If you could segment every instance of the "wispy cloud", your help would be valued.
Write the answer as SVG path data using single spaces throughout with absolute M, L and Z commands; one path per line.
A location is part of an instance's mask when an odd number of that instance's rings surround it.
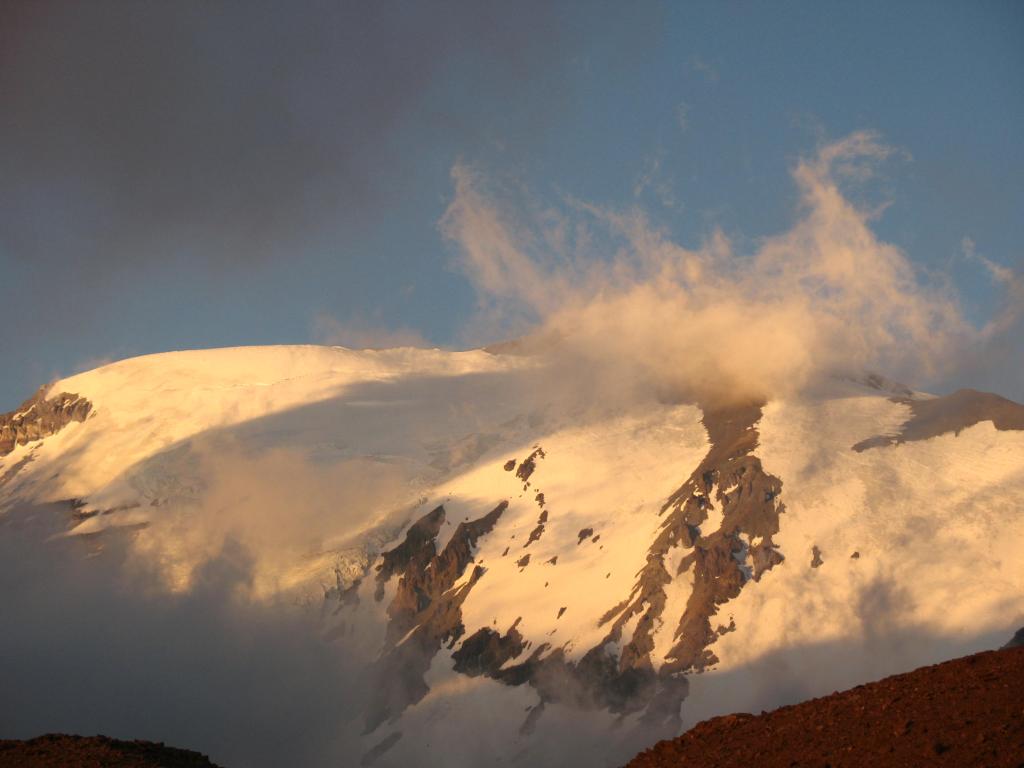
M 665 155 L 664 150 L 660 150 L 646 159 L 643 171 L 638 175 L 633 188 L 633 197 L 639 199 L 647 193 L 651 193 L 660 205 L 669 209 L 678 208 L 681 204 L 675 192 L 673 183 L 663 169 Z
M 973 238 L 964 237 L 961 244 L 963 254 L 968 261 L 980 264 L 996 286 L 1000 294 L 975 343 L 960 350 L 956 363 L 957 369 L 954 381 L 958 386 L 991 387 L 1003 394 L 1019 397 L 1024 390 L 1024 369 L 1021 357 L 1020 339 L 1024 337 L 1024 273 L 999 263 L 979 253 Z
M 717 83 L 719 80 L 719 72 L 717 67 L 700 56 L 695 54 L 690 59 L 687 65 L 688 70 L 702 77 L 707 83 Z
M 442 222 L 442 230 L 458 247 L 464 269 L 478 290 L 482 311 L 496 317 L 530 318 L 538 330 L 562 338 L 561 354 L 611 377 L 629 377 L 699 399 L 771 397 L 797 389 L 822 374 L 851 369 L 877 368 L 916 383 L 940 372 L 949 352 L 979 334 L 963 318 L 956 298 L 945 286 L 928 281 L 899 248 L 878 238 L 870 227 L 878 211 L 859 208 L 844 196 L 841 185 L 863 183 L 893 151 L 870 132 L 856 132 L 797 161 L 791 173 L 801 195 L 801 204 L 791 229 L 761 241 L 753 253 L 738 253 L 725 233 L 714 230 L 697 250 L 678 245 L 638 207 L 622 212 L 576 202 L 561 213 L 560 228 L 587 233 L 586 239 L 552 241 L 543 235 L 551 219 L 531 215 L 531 207 L 488 187 L 486 180 L 464 165 L 454 167 L 455 196 Z M 650 182 L 643 176 L 636 191 L 642 192 Z

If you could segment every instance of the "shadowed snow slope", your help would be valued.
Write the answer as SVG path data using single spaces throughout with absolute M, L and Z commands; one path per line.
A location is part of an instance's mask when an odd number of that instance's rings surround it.
M 355 351 L 334 347 L 266 347 L 171 353 L 126 360 L 54 383 L 40 402 L 88 402 L 81 418 L 61 419 L 0 457 L 0 537 L 39 530 L 30 547 L 11 548 L 31 559 L 91 556 L 88 566 L 132 574 L 134 589 L 185 599 L 231 562 L 230 605 L 245 604 L 247 617 L 292 606 L 319 641 L 360 671 L 337 690 L 337 720 L 304 747 L 316 765 L 346 760 L 377 766 L 619 764 L 646 744 L 717 713 L 771 707 L 986 647 L 1024 623 L 1024 565 L 1010 543 L 1024 537 L 1024 436 L 1017 404 L 977 392 L 936 399 L 877 383 L 881 378 L 837 379 L 769 403 L 682 403 L 634 392 L 607 398 L 561 368 L 529 355 L 408 349 Z M 175 737 L 223 760 L 261 766 L 260 754 L 241 754 L 213 729 L 182 730 Z M 177 657 L 183 679 L 218 660 L 200 647 L 193 662 Z M 326 718 L 322 690 L 308 706 Z M 290 704 L 302 713 L 303 690 L 294 690 Z M 35 728 L 75 730 L 73 721 Z

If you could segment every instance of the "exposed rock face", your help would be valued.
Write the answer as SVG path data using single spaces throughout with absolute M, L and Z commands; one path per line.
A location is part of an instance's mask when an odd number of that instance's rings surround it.
M 736 597 L 748 579 L 759 580 L 764 572 L 784 561 L 771 538 L 779 531 L 779 517 L 785 509 L 779 499 L 782 481 L 764 472 L 759 459 L 753 455 L 759 437 L 755 426 L 761 415 L 760 403 L 744 406 L 705 410 L 703 421 L 712 445 L 709 452 L 691 476 L 666 502 L 662 512 L 667 514 L 628 602 L 611 610 L 605 619 L 612 622 L 608 640 L 617 640 L 625 624 L 637 614 L 641 615 L 632 639 L 624 648 L 620 664 L 639 669 L 649 669 L 656 621 L 678 621 L 675 617 L 663 616 L 666 603 L 665 586 L 692 567 L 694 571 L 693 591 L 673 636 L 674 644 L 660 673 L 662 679 L 679 672 L 703 669 L 719 661 L 707 648 L 719 635 L 710 622 L 722 604 Z M 676 573 L 669 573 L 666 564 L 670 551 L 678 547 L 690 551 L 682 557 Z M 714 530 L 706 530 L 709 513 L 717 507 L 722 523 Z
M 13 411 L 0 415 L 0 456 L 8 454 L 18 445 L 22 445 L 55 434 L 72 421 L 84 422 L 93 407 L 88 400 L 76 394 L 62 393 L 48 399 L 44 398 L 49 385 L 44 385 L 31 397 Z
M 473 587 L 486 571 L 481 565 L 474 565 L 468 579 L 459 586 L 455 586 L 473 562 L 473 548 L 480 537 L 491 531 L 509 504 L 504 500 L 490 512 L 479 519 L 459 524 L 443 551 L 437 553 L 436 538 L 445 519 L 445 507 L 439 506 L 412 525 L 399 545 L 383 554 L 377 573 L 376 599 L 383 599 L 385 584 L 392 578 L 399 577 L 396 594 L 387 609 L 389 620 L 386 632 L 385 649 L 377 665 L 379 684 L 366 714 L 366 731 L 371 732 L 381 723 L 400 714 L 404 709 L 420 700 L 429 690 L 423 679 L 431 661 L 446 641 L 451 648 L 465 632 L 461 616 L 461 605 Z
M 822 554 L 820 549 L 816 544 L 812 548 L 812 555 L 811 568 L 819 568 L 824 562 L 821 556 Z
M 538 458 L 543 459 L 545 456 L 543 449 L 538 446 L 534 450 L 519 466 L 515 473 L 518 478 L 524 482 L 524 489 L 528 487 L 530 478 L 536 467 L 536 462 Z
M 520 655 L 525 649 L 525 644 L 521 635 L 516 628 L 519 622 L 518 618 L 505 635 L 486 627 L 482 628 L 466 639 L 458 650 L 453 653 L 456 671 L 471 677 L 488 674 L 492 675 L 508 661 Z
M 545 510 L 541 512 L 538 518 L 536 527 L 532 530 L 524 547 L 525 548 L 535 541 L 539 540 L 543 534 L 548 517 L 548 512 Z
M 925 399 L 912 399 L 908 397 L 896 397 L 892 401 L 909 406 L 913 416 L 903 425 L 899 434 L 891 436 L 875 436 L 854 445 L 852 449 L 859 452 L 872 448 L 928 439 L 952 432 L 957 435 L 964 429 L 984 421 L 991 421 L 997 430 L 1024 430 L 1024 406 L 994 394 L 970 389 L 961 389 L 948 396 Z

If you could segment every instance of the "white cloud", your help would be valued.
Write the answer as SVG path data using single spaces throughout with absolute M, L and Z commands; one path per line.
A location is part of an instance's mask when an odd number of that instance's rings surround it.
M 965 237 L 962 241 L 962 249 L 966 258 L 981 263 L 994 282 L 1001 286 L 1005 293 L 1005 300 L 1000 308 L 982 330 L 982 335 L 988 338 L 1003 335 L 1016 327 L 1024 314 L 1024 278 L 1012 269 L 997 263 L 977 252 L 975 243 L 971 237 Z
M 796 221 L 788 231 L 763 239 L 752 254 L 739 254 L 722 231 L 713 232 L 697 250 L 678 245 L 637 207 L 619 212 L 575 201 L 557 214 L 536 215 L 538 206 L 489 189 L 484 179 L 463 164 L 454 167 L 455 196 L 442 221 L 442 232 L 457 244 L 463 267 L 477 289 L 483 316 L 493 323 L 509 317 L 530 321 L 539 333 L 561 338 L 559 360 L 572 360 L 574 369 L 630 388 L 647 385 L 704 400 L 771 397 L 801 387 L 819 375 L 845 370 L 879 369 L 916 383 L 937 373 L 950 349 L 977 335 L 963 319 L 956 299 L 944 286 L 926 283 L 900 248 L 878 239 L 869 224 L 877 212 L 859 209 L 842 194 L 840 182 L 863 182 L 892 151 L 869 132 L 857 132 L 798 161 L 791 172 L 802 196 Z M 586 232 L 586 237 L 565 238 L 565 232 Z M 562 237 L 550 236 L 555 225 Z

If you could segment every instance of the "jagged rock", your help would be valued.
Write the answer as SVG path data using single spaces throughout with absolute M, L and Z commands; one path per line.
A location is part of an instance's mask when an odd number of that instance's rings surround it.
M 895 397 L 892 401 L 908 406 L 913 416 L 902 425 L 899 434 L 871 437 L 854 445 L 852 449 L 859 452 L 872 448 L 900 444 L 905 442 L 924 440 L 951 432 L 957 436 L 964 429 L 984 421 L 990 421 L 997 430 L 1024 430 L 1024 406 L 995 394 L 969 389 L 961 389 L 947 396 L 924 399 L 915 399 L 911 397 Z
M 521 463 L 516 471 L 516 476 L 524 482 L 524 487 L 529 484 L 529 480 L 535 470 L 537 459 L 543 459 L 545 456 L 543 449 L 538 445 L 533 452 Z
M 783 562 L 784 558 L 772 542 L 768 537 L 758 544 L 750 547 L 749 552 L 753 566 L 753 573 L 752 577 L 755 581 L 759 581 L 764 572 Z
M 13 451 L 15 447 L 55 434 L 73 421 L 82 422 L 87 418 L 92 409 L 92 405 L 87 399 L 76 394 L 63 392 L 48 399 L 45 396 L 50 385 L 44 385 L 31 397 L 25 401 L 16 410 L 0 415 L 0 457 Z
M 530 533 L 528 539 L 523 548 L 528 547 L 531 543 L 540 539 L 545 529 L 545 524 L 548 518 L 548 513 L 545 509 L 538 518 L 537 525 Z
M 412 569 L 413 564 L 420 564 L 424 567 L 435 554 L 434 541 L 445 519 L 445 512 L 443 506 L 439 506 L 411 525 L 402 543 L 393 549 L 382 554 L 382 561 L 377 569 L 377 581 L 376 600 L 383 599 L 384 584 L 393 576 Z
M 460 648 L 452 654 L 455 670 L 471 677 L 483 675 L 494 676 L 506 662 L 520 655 L 525 649 L 523 638 L 516 628 L 519 623 L 519 618 L 504 636 L 490 628 L 482 628 L 464 640 Z
M 480 519 L 460 523 L 440 555 L 436 551 L 436 538 L 445 519 L 445 507 L 439 506 L 410 526 L 403 541 L 393 549 L 383 553 L 377 574 L 377 595 L 382 596 L 385 582 L 398 575 L 399 581 L 395 596 L 387 608 L 389 619 L 385 637 L 385 650 L 375 667 L 380 684 L 375 690 L 366 715 L 366 731 L 371 732 L 381 723 L 418 701 L 429 692 L 424 677 L 433 658 L 447 640 L 452 647 L 465 632 L 461 616 L 461 604 L 486 570 L 481 565 L 475 565 L 469 579 L 457 589 L 453 589 L 473 560 L 473 549 L 480 537 L 491 531 L 509 505 L 504 500 Z
M 823 564 L 822 553 L 820 549 L 817 545 L 812 545 L 812 555 L 811 568 L 819 568 Z
M 680 563 L 680 571 L 694 567 L 694 586 L 674 635 L 675 641 L 658 676 L 662 680 L 689 670 L 700 671 L 718 662 L 708 646 L 718 637 L 710 624 L 720 605 L 736 597 L 748 578 L 738 554 L 752 558 L 752 577 L 756 580 L 785 559 L 770 540 L 777 531 L 784 507 L 778 499 L 783 485 L 779 479 L 764 472 L 760 460 L 753 453 L 758 443 L 757 423 L 761 416 L 761 404 L 704 409 L 704 422 L 711 444 L 708 454 L 683 485 L 669 497 L 661 511 L 667 514 L 658 537 L 648 550 L 647 563 L 641 571 L 631 599 L 604 618 L 612 622 L 608 640 L 616 639 L 627 622 L 641 614 L 632 637 L 622 650 L 621 664 L 644 668 L 650 665 L 655 621 L 676 621 L 674 617 L 663 616 L 666 602 L 665 586 L 676 576 L 665 569 L 665 558 L 670 550 L 680 546 L 694 549 Z M 698 533 L 715 502 L 721 505 L 722 521 L 718 529 L 705 535 Z M 748 549 L 740 535 L 761 540 Z

